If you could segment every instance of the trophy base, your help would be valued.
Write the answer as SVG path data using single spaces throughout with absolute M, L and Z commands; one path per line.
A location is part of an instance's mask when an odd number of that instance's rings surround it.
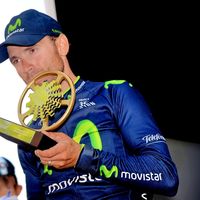
M 28 150 L 33 150 L 37 149 L 44 150 L 52 147 L 57 144 L 57 142 L 42 133 L 26 127 L 7 120 L 2 118 L 0 118 L 0 136 L 19 145 Z

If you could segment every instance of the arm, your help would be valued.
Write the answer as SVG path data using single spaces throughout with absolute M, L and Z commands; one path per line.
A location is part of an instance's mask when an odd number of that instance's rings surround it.
M 165 139 L 161 134 L 153 118 L 151 113 L 142 96 L 133 88 L 129 87 L 127 83 L 125 83 L 118 86 L 111 86 L 110 93 L 110 97 L 116 120 L 122 136 L 123 142 L 125 145 L 125 154 L 122 156 L 117 156 L 111 153 L 91 148 L 86 145 L 83 150 L 76 166 L 78 170 L 86 171 L 94 175 L 111 181 L 129 185 L 132 186 L 145 189 L 145 190 L 166 195 L 172 196 L 176 194 L 178 185 L 178 177 L 175 165 L 171 159 Z
M 37 149 L 35 152 L 43 164 L 48 164 L 49 159 L 51 161 L 51 165 L 59 169 L 73 167 L 78 171 L 81 171 L 85 173 L 90 173 L 95 176 L 115 183 L 128 185 L 132 188 L 136 188 L 152 193 L 157 193 L 171 196 L 176 194 L 178 183 L 178 178 L 176 168 L 170 156 L 166 142 L 164 138 L 161 134 L 152 117 L 152 115 L 142 97 L 136 90 L 128 86 L 128 82 L 123 84 L 114 86 L 108 88 L 109 95 L 107 95 L 111 111 L 110 112 L 112 116 L 114 112 L 114 118 L 111 120 L 116 122 L 116 128 L 110 128 L 103 139 L 107 144 L 107 148 L 115 148 L 118 152 L 103 149 L 101 150 L 87 145 L 82 149 L 80 144 L 76 142 L 71 138 L 63 133 L 59 132 L 46 132 L 45 134 L 58 142 L 54 147 L 43 151 Z M 109 146 L 110 134 L 117 138 L 117 143 L 120 139 L 120 150 L 118 150 L 119 144 L 113 143 L 113 146 Z M 99 131 L 101 135 L 103 132 Z

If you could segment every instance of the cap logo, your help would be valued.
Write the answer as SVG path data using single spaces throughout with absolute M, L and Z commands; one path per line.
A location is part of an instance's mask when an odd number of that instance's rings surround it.
M 7 34 L 9 34 L 13 31 L 17 29 L 16 28 L 21 26 L 21 20 L 22 19 L 18 18 L 13 26 L 12 24 L 9 25 Z

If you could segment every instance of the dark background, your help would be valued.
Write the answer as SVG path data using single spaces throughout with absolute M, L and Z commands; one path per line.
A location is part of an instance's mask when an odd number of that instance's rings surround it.
M 173 5 L 161 3 L 149 4 L 135 5 L 132 3 L 121 2 L 105 3 L 103 1 L 86 3 L 75 1 L 71 2 L 59 0 L 55 1 L 58 21 L 60 22 L 63 28 L 63 32 L 67 35 L 71 46 L 68 58 L 71 66 L 76 75 L 80 75 L 82 78 L 97 81 L 102 81 L 116 79 L 124 79 L 130 82 L 141 91 L 152 111 L 155 118 L 165 137 L 186 141 L 200 143 L 200 139 L 198 127 L 198 123 L 199 118 L 197 110 L 197 95 L 199 90 L 197 82 L 198 73 L 195 71 L 200 64 L 195 62 L 195 58 L 198 54 L 194 51 L 196 40 L 195 41 L 196 27 L 194 21 L 196 17 L 194 13 L 187 9 L 187 5 Z

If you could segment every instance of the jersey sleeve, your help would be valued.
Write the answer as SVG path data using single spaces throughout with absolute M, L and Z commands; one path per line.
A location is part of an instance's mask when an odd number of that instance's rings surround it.
M 169 196 L 174 196 L 177 191 L 179 181 L 176 167 L 170 155 L 166 140 L 161 133 L 156 123 L 148 106 L 143 97 L 138 90 L 134 88 L 127 82 L 117 85 L 111 85 L 109 89 L 109 96 L 116 122 L 120 132 L 125 147 L 125 153 L 120 156 L 107 151 L 92 148 L 86 145 L 85 146 L 82 151 L 75 169 L 90 173 L 93 175 L 109 181 L 121 184 L 125 184 L 132 187 L 152 192 Z
M 19 147 L 18 148 L 18 153 L 20 162 L 24 173 L 25 173 L 26 177 L 26 185 L 27 199 L 30 200 L 41 200 L 45 199 L 44 191 L 42 190 L 42 186 L 39 173 L 36 169 L 37 169 L 37 163 L 35 157 L 33 160 L 32 157 L 34 156 L 32 152 L 30 151 L 24 151 L 23 148 Z

